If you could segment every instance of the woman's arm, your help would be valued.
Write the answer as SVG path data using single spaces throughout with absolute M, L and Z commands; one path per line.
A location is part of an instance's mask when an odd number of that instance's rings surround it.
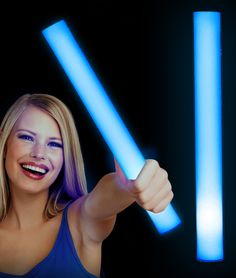
M 134 180 L 128 180 L 123 173 L 117 162 L 115 160 L 116 172 L 107 174 L 101 179 L 90 193 L 81 199 L 80 204 L 80 209 L 81 225 L 83 226 L 83 230 L 92 241 L 101 242 L 109 235 L 113 228 L 115 223 L 116 215 L 135 201 L 142 207 L 147 210 L 157 213 L 163 211 L 171 201 L 173 197 L 173 194 L 170 182 L 169 183 L 167 172 L 159 166 L 158 162 L 154 160 L 146 160 L 146 162 L 138 177 Z

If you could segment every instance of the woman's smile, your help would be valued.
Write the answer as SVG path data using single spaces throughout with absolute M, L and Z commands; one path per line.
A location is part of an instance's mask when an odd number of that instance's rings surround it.
M 32 179 L 39 180 L 43 179 L 47 173 L 48 173 L 49 169 L 46 165 L 42 164 L 37 164 L 34 162 L 25 162 L 21 164 L 22 170 L 23 173 L 28 177 Z
M 63 161 L 63 144 L 59 128 L 55 120 L 45 112 L 33 106 L 29 106 L 22 114 L 16 123 L 11 133 L 7 142 L 5 161 L 5 166 L 9 179 L 10 186 L 19 188 L 28 191 L 36 193 L 39 190 L 48 189 L 50 186 L 56 179 L 62 169 Z M 37 187 L 34 186 L 36 182 Z

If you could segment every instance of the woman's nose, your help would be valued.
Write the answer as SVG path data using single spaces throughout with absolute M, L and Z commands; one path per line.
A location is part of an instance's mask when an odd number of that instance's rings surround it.
M 46 152 L 47 154 L 46 147 L 45 145 L 42 145 L 38 143 L 36 143 L 32 148 L 30 155 L 32 157 L 40 159 L 46 159 L 47 157 Z

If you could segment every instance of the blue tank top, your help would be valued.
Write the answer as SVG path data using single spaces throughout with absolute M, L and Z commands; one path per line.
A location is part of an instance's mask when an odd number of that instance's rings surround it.
M 32 269 L 24 275 L 16 275 L 4 273 L 0 272 L 0 278 L 17 278 L 21 277 L 28 278 L 65 278 L 98 278 L 86 270 L 82 264 L 77 254 L 72 238 L 69 228 L 67 216 L 68 205 L 63 212 L 62 220 L 57 237 L 54 245 L 47 257 L 46 257 Z

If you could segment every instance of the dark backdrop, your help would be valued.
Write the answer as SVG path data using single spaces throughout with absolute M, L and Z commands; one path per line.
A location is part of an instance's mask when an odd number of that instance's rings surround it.
M 236 204 L 235 193 L 234 157 L 235 153 L 235 99 L 236 11 L 233 1 L 172 1 L 168 0 L 124 1 L 79 1 L 52 4 L 50 8 L 43 2 L 34 2 L 34 6 L 11 6 L 1 12 L 1 69 L 0 119 L 11 103 L 19 96 L 25 93 L 45 92 L 58 96 L 68 105 L 74 115 L 80 136 L 89 187 L 89 191 L 106 172 L 113 171 L 113 157 L 91 119 L 59 65 L 41 34 L 42 29 L 61 19 L 65 19 L 76 37 L 114 104 L 145 157 L 157 159 L 162 167 L 168 171 L 175 195 L 173 204 L 182 221 L 181 227 L 165 235 L 159 235 L 141 208 L 134 204 L 118 215 L 117 223 L 112 233 L 103 243 L 103 267 L 107 278 L 126 277 L 176 277 L 184 274 L 193 277 L 233 277 L 235 260 L 234 253 L 236 247 L 235 234 L 236 230 L 235 219 Z M 214 9 L 222 11 L 222 68 L 223 152 L 224 218 L 225 258 L 223 262 L 215 263 L 201 263 L 196 260 L 195 199 L 194 116 L 193 63 L 193 9 Z

